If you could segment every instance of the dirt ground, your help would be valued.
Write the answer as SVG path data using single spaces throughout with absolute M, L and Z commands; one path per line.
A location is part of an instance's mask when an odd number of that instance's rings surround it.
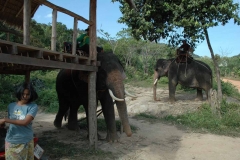
M 105 141 L 98 141 L 98 148 L 118 154 L 119 156 L 118 160 L 240 160 L 240 154 L 239 150 L 240 146 L 240 138 L 235 138 L 210 134 L 205 134 L 195 133 L 191 131 L 178 128 L 173 125 L 169 125 L 162 123 L 154 123 L 152 124 L 146 121 L 133 119 L 133 116 L 138 113 L 150 113 L 156 116 L 161 117 L 170 114 L 175 115 L 190 111 L 197 110 L 200 105 L 207 101 L 194 101 L 196 94 L 183 95 L 178 93 L 176 95 L 177 102 L 174 104 L 168 103 L 168 90 L 160 89 L 158 86 L 157 95 L 162 101 L 153 101 L 152 88 L 147 88 L 126 86 L 126 89 L 130 92 L 138 96 L 137 98 L 133 98 L 127 97 L 126 99 L 130 120 L 130 124 L 136 126 L 138 129 L 136 133 L 133 133 L 132 137 L 128 137 L 124 134 L 119 133 L 120 141 L 113 143 L 108 143 Z M 85 130 L 75 131 L 69 131 L 64 127 L 58 131 L 53 125 L 54 115 L 42 113 L 38 113 L 38 114 L 34 121 L 34 130 L 36 134 L 40 136 L 45 131 L 51 131 L 55 133 L 58 140 L 67 143 L 76 143 L 83 147 L 89 144 L 86 138 L 87 134 Z M 102 137 L 106 135 L 105 133 L 101 133 Z M 79 114 L 79 118 L 84 115 Z M 65 160 L 68 158 L 61 158 Z

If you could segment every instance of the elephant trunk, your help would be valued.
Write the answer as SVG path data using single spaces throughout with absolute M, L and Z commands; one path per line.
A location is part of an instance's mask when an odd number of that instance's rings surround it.
M 107 85 L 111 91 L 112 91 L 114 95 L 120 99 L 124 99 L 125 97 L 123 81 L 122 74 L 120 71 L 114 71 L 109 73 L 108 74 L 107 81 Z M 116 101 L 116 107 L 117 105 L 118 112 L 121 122 L 123 126 L 124 131 L 128 137 L 132 135 L 132 132 L 129 123 L 128 117 L 127 108 L 125 100 L 123 101 Z

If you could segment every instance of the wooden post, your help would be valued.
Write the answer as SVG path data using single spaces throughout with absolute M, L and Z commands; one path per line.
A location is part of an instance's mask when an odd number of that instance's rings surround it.
M 52 31 L 51 46 L 51 50 L 56 51 L 56 43 L 57 31 L 56 33 L 57 25 L 57 10 L 53 9 L 52 14 Z
M 29 84 L 30 80 L 30 71 L 26 71 L 25 74 L 25 82 L 28 82 Z
M 96 19 L 96 5 L 97 1 L 96 3 L 97 0 L 90 0 L 90 21 L 94 23 L 90 26 L 90 41 L 89 56 L 89 60 L 96 60 L 96 53 L 97 55 L 96 48 L 96 22 L 97 24 Z
M 96 72 L 90 72 L 89 76 L 88 91 L 88 97 L 89 97 L 88 101 L 89 107 L 88 105 L 89 113 L 88 111 L 89 129 L 89 136 L 90 146 L 94 146 L 95 150 L 97 148 L 97 144 L 98 140 L 97 135 L 97 125 L 96 106 Z M 91 61 L 92 59 L 96 60 L 96 8 L 97 0 L 90 0 L 90 21 L 95 23 L 92 23 L 94 24 L 90 26 L 90 49 L 89 60 Z
M 30 44 L 30 21 L 31 5 L 31 0 L 24 0 L 24 4 L 23 17 L 23 44 L 28 45 Z
M 88 113 L 89 131 L 89 138 L 90 146 L 93 146 L 96 150 L 97 148 L 97 144 L 98 140 L 97 133 L 97 124 L 96 107 L 96 76 L 96 72 L 90 72 L 88 80 L 88 98 L 89 96 L 88 102 L 89 106 L 88 107 Z
M 9 32 L 5 33 L 7 34 L 7 41 L 10 41 L 10 33 Z
M 76 54 L 76 50 L 77 42 L 76 41 L 77 37 L 77 33 L 78 21 L 76 17 L 75 16 L 74 21 L 73 33 L 72 46 L 72 54 L 75 55 Z

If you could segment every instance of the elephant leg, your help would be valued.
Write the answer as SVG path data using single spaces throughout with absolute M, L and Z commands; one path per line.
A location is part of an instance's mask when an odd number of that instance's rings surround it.
M 59 107 L 58 112 L 55 118 L 54 122 L 54 126 L 57 128 L 61 128 L 62 126 L 62 120 L 65 114 L 68 110 L 70 106 L 69 107 L 70 102 L 63 96 L 58 96 L 59 102 Z
M 169 80 L 169 100 L 172 104 L 173 103 L 177 100 L 175 98 L 176 86 L 177 84 L 170 83 L 172 82 Z
M 78 110 L 80 106 L 81 103 L 80 102 L 78 99 L 72 99 L 71 102 L 69 114 L 68 123 L 68 129 L 71 130 L 77 130 L 79 129 L 78 122 Z
M 197 96 L 195 100 L 199 100 L 202 101 L 203 100 L 203 96 L 202 89 L 197 88 Z
M 103 113 L 105 120 L 105 121 L 107 128 L 107 134 L 106 139 L 107 141 L 111 141 L 113 142 L 118 140 L 119 138 L 116 131 L 116 124 L 115 117 L 114 106 L 113 101 L 109 94 L 105 93 L 105 97 L 104 95 L 103 98 L 100 99 L 100 103 L 101 103 Z

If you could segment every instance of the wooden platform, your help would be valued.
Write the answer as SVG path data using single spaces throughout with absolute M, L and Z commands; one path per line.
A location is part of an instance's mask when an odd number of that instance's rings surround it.
M 26 71 L 44 70 L 57 69 L 63 68 L 64 69 L 82 70 L 87 71 L 97 71 L 97 66 L 93 64 L 97 63 L 91 60 L 88 60 L 88 57 L 69 54 L 67 53 L 58 52 L 45 49 L 41 48 L 34 47 L 27 45 L 20 44 L 2 40 L 0 40 L 0 74 L 25 74 Z

